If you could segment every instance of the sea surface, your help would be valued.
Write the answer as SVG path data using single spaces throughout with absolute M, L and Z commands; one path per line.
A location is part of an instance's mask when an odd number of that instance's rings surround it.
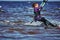
M 32 5 L 32 4 L 36 2 L 37 4 L 38 2 L 40 6 L 41 2 L 42 1 L 0 1 L 0 6 L 2 6 L 2 8 L 0 8 L 0 9 L 4 11 L 1 12 L 0 10 L 0 40 L 60 40 L 60 29 L 59 28 L 57 29 L 54 28 L 50 29 L 44 29 L 45 25 L 43 24 L 42 24 L 39 26 L 26 26 L 22 24 L 26 22 L 31 22 L 33 20 L 34 12 Z M 45 6 L 43 8 L 41 12 L 42 17 L 45 17 L 47 20 L 51 22 L 55 22 L 57 24 L 59 24 L 60 20 L 60 2 L 47 2 Z M 57 21 L 58 22 L 56 22 L 56 21 Z

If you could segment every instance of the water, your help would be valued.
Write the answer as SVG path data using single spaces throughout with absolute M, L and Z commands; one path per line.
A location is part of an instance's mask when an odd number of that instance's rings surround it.
M 55 28 L 51 29 L 45 29 L 43 28 L 45 27 L 43 23 L 41 26 L 25 26 L 20 23 L 28 22 L 31 22 L 33 19 L 33 15 L 34 17 L 33 13 L 34 15 L 32 5 L 35 1 L 27 2 L 29 1 L 25 2 L 17 2 L 19 1 L 15 2 L 14 1 L 12 2 L 6 1 L 8 2 L 6 2 L 0 1 L 0 6 L 2 6 L 2 8 L 4 11 L 5 12 L 0 12 L 0 40 L 60 40 L 60 29 L 53 29 Z M 60 2 L 48 2 L 44 7 L 42 11 L 41 12 L 41 13 L 43 16 L 44 17 L 50 21 L 54 20 L 56 20 L 52 22 L 58 21 L 59 23 L 60 21 Z M 38 2 L 38 1 L 36 2 L 40 4 L 42 2 Z

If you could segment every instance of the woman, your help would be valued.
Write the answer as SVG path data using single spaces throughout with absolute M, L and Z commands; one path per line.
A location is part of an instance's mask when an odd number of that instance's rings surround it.
M 33 3 L 33 5 L 32 5 L 34 9 L 34 16 L 35 14 L 34 19 L 35 23 L 36 21 L 40 21 L 44 23 L 46 26 L 51 25 L 51 26 L 56 27 L 56 26 L 51 23 L 43 17 L 42 18 L 40 13 L 44 5 L 46 4 L 47 0 L 43 0 L 43 1 L 39 7 L 39 4 L 37 3 Z M 44 27 L 46 28 L 48 27 Z M 32 23 L 32 22 L 31 21 L 31 23 Z

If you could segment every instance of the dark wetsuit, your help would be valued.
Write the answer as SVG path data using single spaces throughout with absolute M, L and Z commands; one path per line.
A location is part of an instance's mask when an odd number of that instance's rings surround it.
M 39 8 L 34 8 L 34 13 L 35 17 L 34 15 L 34 20 L 37 21 L 41 19 L 41 16 L 40 12 L 42 8 L 43 7 L 37 7 Z
M 39 8 L 34 8 L 34 13 L 35 17 L 34 15 L 34 21 L 42 21 L 47 27 L 48 25 L 48 24 L 54 27 L 56 26 L 54 25 L 47 20 L 43 17 L 41 17 L 40 11 L 42 10 L 42 6 L 37 7 Z M 44 3 L 43 2 L 43 4 L 44 4 Z
M 35 16 L 34 17 L 34 21 L 42 21 L 46 26 L 47 24 L 46 23 L 46 19 L 42 17 L 41 16 L 40 12 L 42 8 L 43 7 L 37 7 L 39 8 L 34 8 L 34 12 Z

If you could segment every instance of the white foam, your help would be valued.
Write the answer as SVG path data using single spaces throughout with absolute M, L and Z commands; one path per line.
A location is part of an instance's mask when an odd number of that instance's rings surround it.
M 33 23 L 29 22 L 24 24 L 25 25 L 34 25 L 32 26 L 36 25 L 34 26 L 41 25 L 43 23 L 38 21 L 36 22 L 31 22 Z
M 3 7 L 1 6 L 0 6 L 1 9 Z

